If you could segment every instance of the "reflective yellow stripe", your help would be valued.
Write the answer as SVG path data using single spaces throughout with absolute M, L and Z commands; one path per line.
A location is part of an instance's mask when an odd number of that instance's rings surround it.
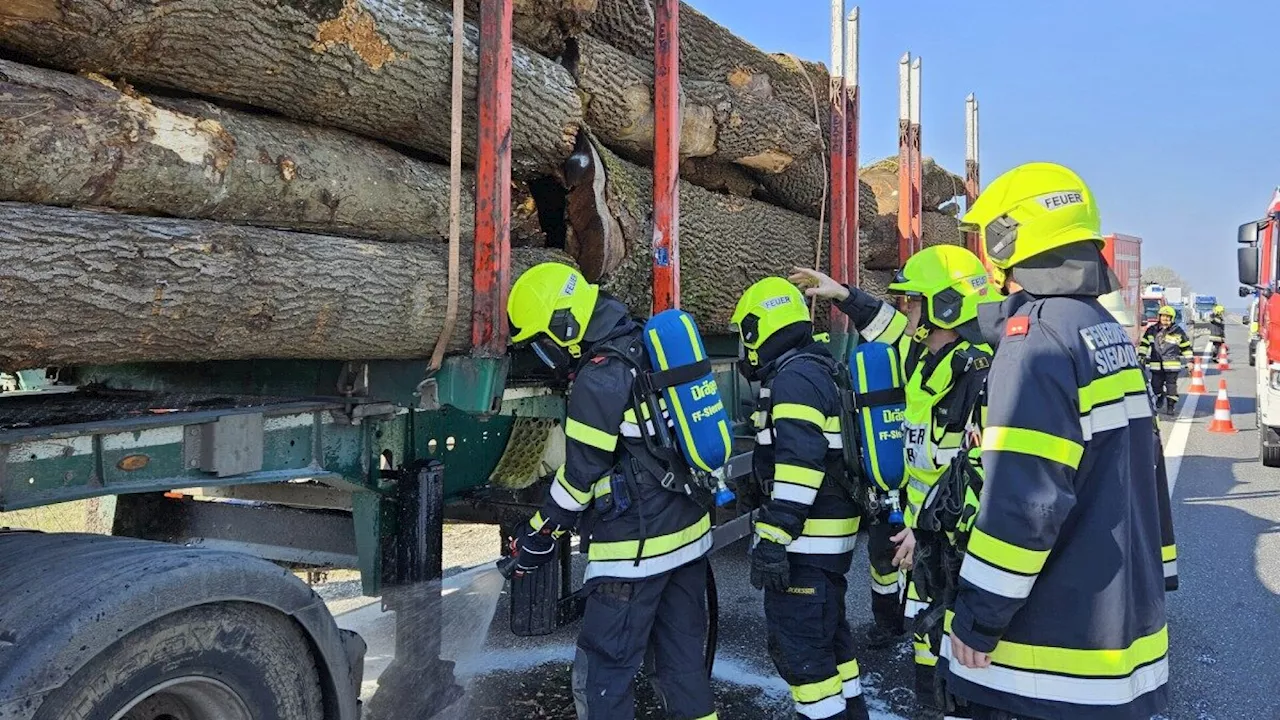
M 933 667 L 937 664 L 938 658 L 932 651 L 930 644 L 927 640 L 919 640 L 914 638 L 919 636 L 913 636 L 914 662 L 918 665 Z
M 1001 640 L 990 656 L 993 663 L 1017 669 L 1090 677 L 1122 677 L 1130 675 L 1139 667 L 1156 661 L 1165 656 L 1168 650 L 1167 625 L 1155 633 L 1135 640 L 1129 647 L 1121 649 L 1077 649 L 1027 645 Z
M 817 537 L 838 537 L 857 534 L 861 518 L 856 518 L 842 519 L 807 519 L 804 524 L 802 534 L 806 536 Z
M 824 432 L 837 433 L 841 431 L 841 422 L 840 417 L 836 416 L 837 417 L 830 417 L 826 418 L 823 427 Z
M 717 712 L 712 712 L 711 714 L 702 716 L 693 720 L 718 720 Z
M 612 493 L 611 482 L 612 478 L 610 476 L 606 476 L 598 480 L 597 480 L 593 487 L 593 495 L 597 498 L 609 495 Z
M 902 337 L 907 327 L 908 321 L 906 316 L 900 312 L 895 311 L 894 315 L 885 331 L 875 340 L 890 343 Z
M 1162 547 L 1162 562 L 1169 562 L 1177 559 L 1176 545 L 1169 545 Z
M 529 524 L 534 531 L 540 531 L 547 522 L 547 520 L 542 516 L 540 510 L 531 517 Z
M 1035 430 L 1011 427 L 992 426 L 985 429 L 982 438 L 982 447 L 984 452 L 993 451 L 1014 452 L 1033 456 L 1063 464 L 1075 470 L 1078 466 L 1084 451 L 1083 446 L 1073 441 Z
M 775 465 L 775 481 L 796 484 L 816 489 L 821 486 L 824 476 L 823 471 L 790 464 L 780 463 Z
M 590 502 L 593 496 L 593 490 L 584 491 L 580 490 L 572 485 L 567 479 L 564 466 L 561 466 L 557 471 L 555 478 L 557 483 L 578 503 L 584 505 Z
M 884 586 L 897 584 L 898 576 L 897 570 L 885 575 L 882 575 L 877 572 L 873 565 L 870 568 L 870 574 L 874 582 L 878 585 Z
M 794 700 L 803 703 L 814 703 L 835 695 L 840 695 L 842 691 L 842 679 L 837 675 L 822 681 L 801 685 L 794 685 L 790 688 Z
M 1041 571 L 1049 555 L 1049 550 L 1038 551 L 1022 548 L 989 535 L 980 528 L 975 527 L 968 544 L 968 552 L 983 561 L 1002 569 L 1025 575 L 1035 575 Z
M 603 451 L 612 452 L 616 449 L 617 435 L 606 432 L 590 426 L 573 418 L 568 418 L 564 427 L 566 437 Z
M 838 664 L 839 675 L 842 681 L 858 678 L 860 674 L 860 669 L 856 659 Z
M 772 416 L 775 422 L 788 419 L 811 423 L 821 429 L 825 427 L 826 417 L 819 409 L 800 404 L 792 403 L 780 403 L 772 408 Z
M 1095 406 L 1119 400 L 1127 394 L 1144 393 L 1146 389 L 1146 384 L 1140 369 L 1136 368 L 1128 368 L 1116 374 L 1097 379 L 1078 391 L 1080 408 L 1080 413 L 1087 413 Z
M 710 516 L 704 514 L 698 522 L 678 532 L 652 537 L 646 539 L 641 554 L 639 541 L 592 542 L 589 547 L 588 558 L 592 561 L 630 560 L 637 557 L 646 558 L 658 556 L 675 551 L 698 540 L 704 535 L 710 532 L 711 526 Z
M 791 543 L 793 539 L 791 535 L 781 528 L 771 524 L 760 522 L 756 522 L 756 532 L 759 537 L 773 541 L 783 545 Z

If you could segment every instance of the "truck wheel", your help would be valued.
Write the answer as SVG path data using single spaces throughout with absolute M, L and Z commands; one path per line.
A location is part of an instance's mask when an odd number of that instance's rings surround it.
M 314 720 L 325 716 L 313 649 L 290 618 L 267 608 L 241 603 L 221 603 L 190 608 L 161 618 L 130 633 L 96 656 L 44 702 L 34 720 Z
M 1280 446 L 1267 444 L 1267 438 L 1272 432 L 1269 428 L 1264 426 L 1259 428 L 1258 434 L 1259 438 L 1260 458 L 1263 465 L 1267 467 L 1280 467 Z

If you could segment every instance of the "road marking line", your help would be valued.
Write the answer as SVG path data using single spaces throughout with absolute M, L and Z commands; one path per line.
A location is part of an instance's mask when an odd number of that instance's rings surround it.
M 1169 494 L 1172 499 L 1179 474 L 1182 460 L 1187 444 L 1192 423 L 1201 397 L 1210 397 L 1198 395 L 1185 395 L 1183 407 L 1165 444 L 1164 449 Z

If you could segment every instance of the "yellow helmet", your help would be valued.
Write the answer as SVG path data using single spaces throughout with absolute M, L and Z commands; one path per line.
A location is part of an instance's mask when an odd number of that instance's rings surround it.
M 1219 313 L 1220 314 L 1225 312 L 1224 306 L 1220 305 L 1215 305 L 1213 309 L 1214 314 L 1215 313 Z
M 1158 316 L 1167 316 L 1171 318 L 1176 318 L 1177 313 L 1173 307 L 1168 305 L 1164 305 L 1158 309 Z
M 539 264 L 525 271 L 514 283 L 509 294 L 507 311 L 512 328 L 511 343 L 516 344 L 532 341 L 536 351 L 539 343 L 548 340 L 574 358 L 581 357 L 581 343 L 595 308 L 599 292 L 598 286 L 589 283 L 578 270 L 560 263 L 548 262 Z
M 950 329 L 976 318 L 979 304 L 988 297 L 988 280 L 986 268 L 978 257 L 965 248 L 948 245 L 939 245 L 926 248 L 911 257 L 888 286 L 890 292 L 922 297 L 925 301 L 924 317 L 932 327 Z
M 1103 243 L 1098 209 L 1090 189 L 1075 172 L 1059 164 L 1034 162 L 1019 166 L 1001 175 L 984 190 L 961 220 L 962 230 L 979 232 L 986 256 L 995 268 L 1005 271 L 1043 253 L 1078 242 L 1092 240 L 1101 247 Z
M 747 361 L 753 366 L 759 364 L 759 350 L 762 344 L 784 328 L 797 323 L 810 321 L 809 311 L 803 295 L 793 284 L 781 277 L 766 277 L 750 286 L 741 297 L 731 318 L 731 329 L 738 331 Z

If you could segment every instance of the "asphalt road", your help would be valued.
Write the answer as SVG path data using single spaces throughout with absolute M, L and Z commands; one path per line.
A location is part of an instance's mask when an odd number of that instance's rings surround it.
M 1228 326 L 1228 339 L 1238 364 L 1226 373 L 1237 434 L 1211 434 L 1206 430 L 1213 411 L 1214 395 L 1186 399 L 1179 419 L 1162 424 L 1171 475 L 1177 467 L 1173 490 L 1181 588 L 1169 596 L 1172 702 L 1164 718 L 1175 720 L 1280 720 L 1280 522 L 1280 469 L 1264 469 L 1257 459 L 1252 370 L 1247 366 L 1245 328 Z M 442 656 L 457 660 L 457 672 L 468 693 L 444 717 L 460 720 L 570 720 L 574 717 L 569 688 L 569 670 L 576 627 L 565 628 L 546 638 L 529 639 L 512 636 L 500 578 L 483 567 L 446 578 L 440 611 L 445 620 Z M 792 718 L 787 688 L 776 676 L 766 654 L 761 594 L 748 586 L 745 548 L 741 542 L 712 558 L 720 596 L 720 644 L 713 675 L 723 720 L 756 720 Z M 866 689 L 876 719 L 933 719 L 941 717 L 918 707 L 913 697 L 909 642 L 892 649 L 858 653 Z M 360 631 L 370 645 L 365 678 L 366 696 L 377 688 L 376 678 L 394 653 L 394 617 L 374 604 L 340 615 L 340 624 Z M 855 556 L 848 599 L 849 618 L 857 636 L 871 617 L 864 538 Z M 639 683 L 640 718 L 662 718 L 652 693 Z M 475 536 L 452 540 L 468 546 L 468 557 L 476 557 Z M 1214 393 L 1220 374 L 1212 370 L 1206 379 Z

